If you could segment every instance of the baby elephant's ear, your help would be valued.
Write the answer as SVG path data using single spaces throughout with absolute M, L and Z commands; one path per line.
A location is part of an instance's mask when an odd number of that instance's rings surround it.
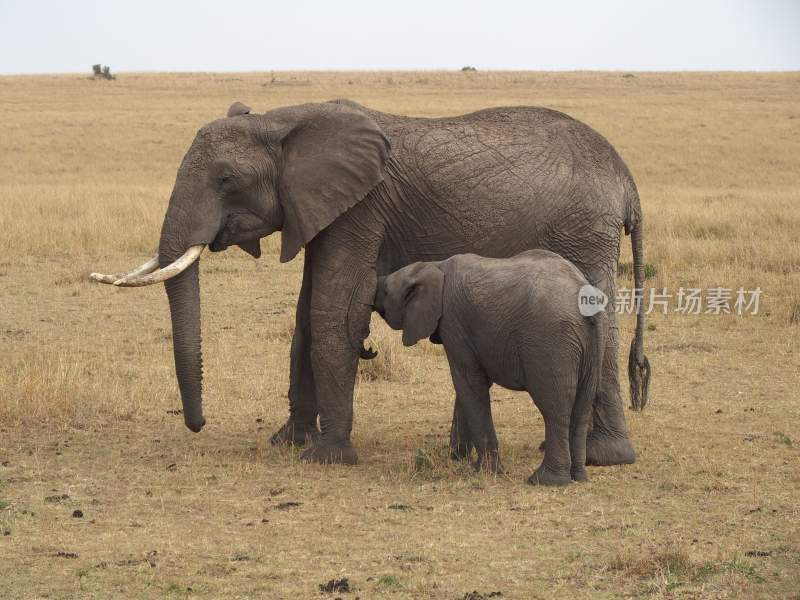
M 409 268 L 407 285 L 402 286 L 407 290 L 405 297 L 405 304 L 403 314 L 403 344 L 408 347 L 415 344 L 421 339 L 430 336 L 436 332 L 442 313 L 442 303 L 444 276 L 443 272 L 435 265 L 423 263 L 417 263 Z
M 237 101 L 230 106 L 228 110 L 227 117 L 232 117 L 242 115 L 250 114 L 251 108 L 242 103 Z

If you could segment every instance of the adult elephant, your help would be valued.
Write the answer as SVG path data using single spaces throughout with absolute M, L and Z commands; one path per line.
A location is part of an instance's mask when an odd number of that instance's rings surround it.
M 493 108 L 458 117 L 430 119 L 394 116 L 342 100 L 279 108 L 257 116 L 238 101 L 230 107 L 227 117 L 201 127 L 180 166 L 162 227 L 158 256 L 125 276 L 93 275 L 96 280 L 132 287 L 165 281 L 172 319 L 174 354 L 186 425 L 195 433 L 203 427 L 201 339 L 198 260 L 205 245 L 215 252 L 236 244 L 255 257 L 260 257 L 259 238 L 281 230 L 281 262 L 290 261 L 305 246 L 305 262 L 291 351 L 288 422 L 272 437 L 272 443 L 314 443 L 300 455 L 309 461 L 356 463 L 357 455 L 351 444 L 352 396 L 360 350 L 368 331 L 377 278 L 412 262 L 441 260 L 455 254 L 469 252 L 490 257 L 507 257 L 532 248 L 549 249 L 573 261 L 593 284 L 613 299 L 622 227 L 632 236 L 636 287 L 643 285 L 640 203 L 632 176 L 614 148 L 594 130 L 560 112 L 536 107 Z M 627 434 L 617 375 L 618 332 L 612 307 L 601 386 L 594 404 L 593 427 L 588 440 L 588 463 L 609 465 L 634 462 L 635 454 Z M 628 366 L 634 406 L 645 403 L 648 372 L 642 346 L 643 317 L 640 309 Z M 458 436 L 459 409 L 456 405 L 452 443 L 455 456 L 471 444 Z

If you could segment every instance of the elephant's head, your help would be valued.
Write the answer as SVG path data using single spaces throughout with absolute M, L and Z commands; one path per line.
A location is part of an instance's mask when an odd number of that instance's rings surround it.
M 165 281 L 172 318 L 174 354 L 186 425 L 194 432 L 203 427 L 201 386 L 202 372 L 198 258 L 205 246 L 216 252 L 235 244 L 255 257 L 260 257 L 260 238 L 278 230 L 282 231 L 281 263 L 292 259 L 306 243 L 369 193 L 382 180 L 390 143 L 373 120 L 354 107 L 333 103 L 311 104 L 277 109 L 261 115 L 251 114 L 249 108 L 238 102 L 231 105 L 227 117 L 212 122 L 200 129 L 179 168 L 161 231 L 158 256 L 130 273 L 117 275 L 92 274 L 94 280 L 124 286 L 140 286 Z
M 444 274 L 435 264 L 418 262 L 402 268 L 388 276 L 379 278 L 375 301 L 375 309 L 392 329 L 403 331 L 402 339 L 405 346 L 415 345 L 420 339 L 435 335 L 442 313 Z

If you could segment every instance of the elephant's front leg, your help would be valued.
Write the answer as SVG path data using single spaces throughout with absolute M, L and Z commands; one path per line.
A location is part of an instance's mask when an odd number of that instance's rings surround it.
M 454 408 L 450 436 L 450 455 L 452 460 L 462 460 L 470 458 L 472 451 L 475 447 L 471 437 L 469 427 L 466 416 L 457 396 L 454 403 Z
M 325 463 L 356 464 L 357 454 L 350 441 L 353 418 L 353 393 L 360 349 L 369 331 L 369 324 L 377 281 L 374 267 L 365 258 L 324 239 L 312 249 L 312 288 L 310 312 L 310 360 L 319 415 L 321 435 L 301 456 L 301 460 Z
M 311 366 L 311 333 L 310 316 L 312 275 L 310 258 L 307 253 L 304 268 L 303 280 L 296 311 L 295 327 L 291 346 L 289 388 L 289 419 L 271 438 L 271 444 L 294 444 L 301 445 L 317 438 L 319 434 L 317 423 L 317 404 L 313 372 Z
M 468 365 L 450 362 L 450 366 L 453 382 L 457 395 L 457 405 L 467 428 L 478 457 L 473 465 L 476 470 L 484 470 L 499 474 L 504 472 L 500 459 L 498 442 L 492 418 L 489 392 L 490 382 L 481 368 L 476 362 L 470 361 Z

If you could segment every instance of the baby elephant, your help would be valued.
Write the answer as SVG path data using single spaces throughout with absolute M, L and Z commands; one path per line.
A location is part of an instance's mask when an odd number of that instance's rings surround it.
M 477 452 L 476 468 L 502 472 L 491 413 L 489 389 L 493 382 L 515 391 L 527 390 L 543 416 L 545 425 L 544 459 L 528 480 L 532 484 L 560 485 L 588 479 L 585 471 L 586 441 L 593 399 L 599 383 L 608 321 L 597 296 L 592 297 L 592 310 L 579 310 L 579 298 L 594 290 L 574 264 L 547 250 L 531 250 L 507 259 L 484 258 L 471 254 L 457 255 L 443 261 L 413 263 L 379 280 L 374 307 L 394 330 L 402 330 L 403 345 L 410 346 L 425 337 L 444 345 L 456 393 L 456 403 L 465 422 L 453 425 Z

